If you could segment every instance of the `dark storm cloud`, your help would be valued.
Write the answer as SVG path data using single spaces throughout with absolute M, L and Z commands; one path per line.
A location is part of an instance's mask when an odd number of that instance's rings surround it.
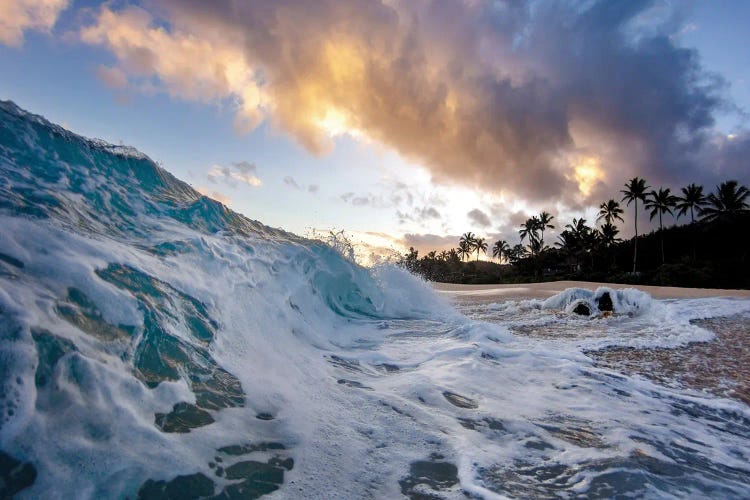
M 491 225 L 491 222 L 489 217 L 486 213 L 479 209 L 473 209 L 467 213 L 467 217 L 472 223 L 481 227 L 485 228 Z
M 733 156 L 744 154 L 741 145 L 717 147 L 712 129 L 716 111 L 732 106 L 724 100 L 726 82 L 703 69 L 697 52 L 677 46 L 670 35 L 680 30 L 679 12 L 653 0 L 617 0 L 554 2 L 488 1 L 457 2 L 259 0 L 252 2 L 236 0 L 151 0 L 149 14 L 134 8 L 113 11 L 106 6 L 95 24 L 82 32 L 82 40 L 111 48 L 125 71 L 156 74 L 171 93 L 185 98 L 211 100 L 230 95 L 239 100 L 238 123 L 251 129 L 266 118 L 312 152 L 321 153 L 332 147 L 331 127 L 355 130 L 426 166 L 438 182 L 460 183 L 488 191 L 507 192 L 535 202 L 561 200 L 570 205 L 618 188 L 629 176 L 640 175 L 655 183 L 682 184 L 692 180 L 725 177 L 732 171 Z M 212 53 L 211 64 L 196 70 L 189 62 Z M 595 158 L 594 168 L 575 169 L 583 158 Z M 126 42 L 114 35 L 126 27 L 129 34 Z M 143 63 L 143 52 L 149 53 L 148 66 Z

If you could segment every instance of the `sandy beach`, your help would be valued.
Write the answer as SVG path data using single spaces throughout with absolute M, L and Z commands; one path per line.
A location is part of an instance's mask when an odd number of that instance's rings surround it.
M 470 297 L 475 301 L 489 301 L 531 299 L 531 298 L 544 299 L 570 288 L 576 287 L 594 290 L 602 286 L 618 289 L 625 288 L 636 288 L 645 292 L 657 299 L 684 298 L 727 297 L 742 298 L 750 298 L 750 290 L 735 290 L 669 287 L 575 281 L 559 281 L 551 282 L 520 284 L 462 285 L 464 284 L 433 283 L 434 288 L 439 292 L 459 297 L 464 296 Z

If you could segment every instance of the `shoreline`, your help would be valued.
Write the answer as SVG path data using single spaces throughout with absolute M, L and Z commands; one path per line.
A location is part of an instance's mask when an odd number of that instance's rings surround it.
M 570 288 L 582 288 L 594 290 L 600 287 L 608 287 L 613 289 L 634 288 L 649 294 L 655 299 L 677 299 L 722 297 L 750 299 L 750 290 L 718 289 L 690 288 L 643 285 L 622 284 L 579 281 L 556 281 L 554 282 L 526 283 L 522 284 L 493 284 L 471 285 L 433 282 L 429 284 L 439 293 L 458 297 L 469 296 L 476 299 L 503 300 L 545 299 Z

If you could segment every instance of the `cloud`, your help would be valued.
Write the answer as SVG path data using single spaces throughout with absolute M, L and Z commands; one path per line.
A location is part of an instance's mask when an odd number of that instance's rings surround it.
M 244 160 L 242 161 L 232 163 L 232 166 L 240 172 L 245 175 L 249 175 L 250 174 L 255 175 L 257 172 L 257 168 L 255 164 Z
M 298 190 L 306 190 L 308 193 L 315 194 L 319 191 L 319 186 L 315 184 L 311 184 L 306 187 L 291 176 L 285 176 L 283 179 L 283 183 L 287 186 L 293 189 Z M 353 196 L 353 193 L 348 193 L 342 196 L 343 201 L 349 201 L 349 198 Z
M 409 222 L 415 222 L 421 224 L 423 224 L 431 220 L 437 220 L 441 218 L 441 214 L 435 207 L 429 206 L 422 207 L 416 207 L 407 211 L 397 210 L 396 215 L 400 225 Z
M 25 30 L 35 30 L 49 32 L 56 23 L 59 15 L 68 6 L 68 0 L 5 0 L 0 3 L 0 43 L 19 48 L 23 43 Z
M 171 31 L 157 25 L 149 12 L 131 5 L 116 13 L 106 5 L 101 8 L 94 24 L 84 27 L 80 33 L 81 40 L 89 44 L 105 46 L 114 53 L 118 61 L 118 67 L 130 76 L 138 87 L 151 89 L 153 85 L 152 76 L 157 76 L 162 89 L 172 96 L 190 100 L 213 102 L 232 97 L 237 101 L 239 109 L 235 119 L 235 127 L 239 130 L 250 131 L 261 122 L 262 93 L 252 69 L 246 62 L 241 48 L 229 40 L 200 38 L 190 33 L 178 29 Z
M 473 209 L 467 213 L 467 216 L 472 223 L 485 228 L 491 225 L 491 222 L 489 217 L 486 213 L 479 209 Z
M 520 227 L 531 215 L 521 211 L 505 211 L 502 223 L 496 226 L 497 231 L 493 236 L 494 240 L 503 239 L 514 244 L 520 241 L 520 238 L 518 234 Z M 560 223 L 556 215 L 556 217 L 552 224 L 558 225 Z M 545 235 L 545 242 L 547 241 L 546 234 Z
M 402 243 L 405 248 L 413 247 L 419 251 L 422 255 L 430 251 L 436 251 L 449 250 L 457 246 L 460 238 L 460 235 L 452 235 L 444 236 L 432 234 L 422 234 L 406 233 L 402 239 Z
M 258 187 L 262 185 L 262 181 L 257 176 L 257 169 L 255 165 L 245 161 L 233 163 L 230 166 L 224 166 L 214 165 L 209 172 L 207 176 L 209 182 L 214 183 L 220 180 L 229 186 L 234 187 L 238 181 L 246 184 L 252 187 Z
M 334 136 L 345 133 L 379 142 L 429 169 L 435 182 L 456 183 L 538 202 L 592 203 L 606 189 L 617 189 L 630 175 L 646 176 L 652 183 L 677 184 L 706 174 L 706 165 L 718 152 L 711 142 L 716 111 L 727 108 L 725 81 L 703 70 L 696 51 L 678 46 L 668 35 L 680 31 L 678 8 L 660 8 L 656 0 L 567 2 L 470 1 L 464 2 L 410 2 L 259 0 L 250 3 L 238 0 L 153 0 L 153 13 L 134 6 L 115 11 L 107 3 L 94 21 L 80 32 L 83 42 L 107 47 L 116 57 L 116 65 L 137 85 L 155 82 L 173 97 L 208 102 L 235 102 L 237 129 L 251 130 L 264 120 L 285 131 L 315 155 L 331 150 Z M 712 176 L 726 175 L 720 168 Z
M 97 69 L 97 76 L 106 86 L 112 89 L 125 89 L 128 84 L 127 76 L 125 74 L 120 68 L 101 65 Z
M 215 190 L 211 190 L 204 186 L 198 186 L 196 189 L 199 193 L 223 204 L 229 206 L 232 201 L 230 197 L 225 195 L 220 192 Z
M 378 194 L 368 193 L 361 195 L 359 195 L 353 192 L 346 192 L 341 195 L 340 199 L 347 203 L 360 207 L 364 206 L 368 206 L 376 208 L 387 208 L 393 205 L 392 200 L 388 199 L 382 195 Z
M 290 176 L 286 176 L 283 180 L 284 184 L 295 189 L 301 189 L 300 185 L 298 184 L 294 178 Z

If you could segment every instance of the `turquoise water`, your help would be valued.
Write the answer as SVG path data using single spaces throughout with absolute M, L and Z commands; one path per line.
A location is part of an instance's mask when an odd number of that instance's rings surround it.
M 595 294 L 572 289 L 548 301 L 455 304 L 396 267 L 362 268 L 324 245 L 252 221 L 202 196 L 133 149 L 84 139 L 4 102 L 0 105 L 0 497 L 39 498 L 294 498 L 434 498 L 670 496 L 740 498 L 750 496 L 750 410 L 744 404 L 688 389 L 667 388 L 596 366 L 584 352 L 611 346 L 676 348 L 689 342 L 711 340 L 711 333 L 690 324 L 690 319 L 750 311 L 750 300 L 657 301 L 635 291 L 611 291 L 618 314 L 582 319 L 569 314 L 574 303 L 586 301 L 595 309 Z M 545 335 L 526 336 L 511 333 L 528 327 Z

